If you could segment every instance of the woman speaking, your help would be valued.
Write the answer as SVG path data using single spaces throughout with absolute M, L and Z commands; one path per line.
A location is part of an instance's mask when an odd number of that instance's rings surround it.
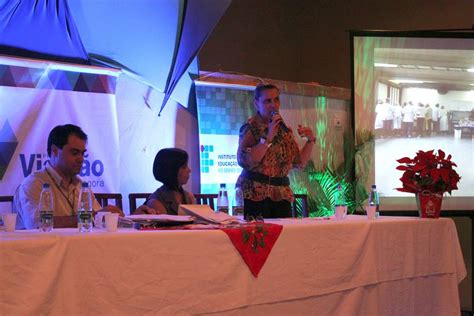
M 309 160 L 315 139 L 313 132 L 310 128 L 299 125 L 297 131 L 299 136 L 308 139 L 300 151 L 292 130 L 285 124 L 279 112 L 280 107 L 279 90 L 276 86 L 269 84 L 263 84 L 256 87 L 254 94 L 254 105 L 257 111 L 256 115 L 248 119 L 247 123 L 242 126 L 240 130 L 238 151 L 237 156 L 239 165 L 244 168 L 235 185 L 242 189 L 244 200 L 244 218 L 260 216 L 267 218 L 291 217 L 291 204 L 294 198 L 293 193 L 289 185 L 288 172 L 295 167 L 303 168 Z

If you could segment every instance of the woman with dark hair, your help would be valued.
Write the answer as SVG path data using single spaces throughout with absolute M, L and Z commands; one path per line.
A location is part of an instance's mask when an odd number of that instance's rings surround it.
M 154 192 L 150 196 L 145 203 L 146 206 L 150 207 L 155 214 L 166 214 L 177 215 L 179 204 L 195 204 L 195 199 L 192 193 L 186 191 L 181 187 L 188 182 L 190 176 L 191 170 L 188 166 L 188 155 L 186 151 L 176 148 L 166 148 L 159 151 L 156 155 L 153 166 L 153 172 L 155 179 L 164 184 Z

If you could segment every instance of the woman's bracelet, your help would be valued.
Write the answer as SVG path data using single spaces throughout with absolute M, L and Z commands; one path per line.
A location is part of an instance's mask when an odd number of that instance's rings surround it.
M 311 143 L 314 144 L 316 140 L 316 137 L 311 137 L 313 138 L 309 138 L 307 139 L 307 143 Z

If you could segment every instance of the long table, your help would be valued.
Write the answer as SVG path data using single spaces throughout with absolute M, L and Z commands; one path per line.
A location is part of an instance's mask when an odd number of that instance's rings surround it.
M 211 313 L 233 315 L 289 314 L 346 315 L 458 315 L 460 310 L 457 284 L 467 275 L 454 223 L 450 218 L 424 219 L 404 217 L 381 217 L 376 220 L 368 220 L 363 216 L 349 216 L 343 220 L 297 219 L 273 220 L 284 228 L 257 279 L 253 276 L 224 232 L 217 230 L 179 230 L 141 231 L 122 229 L 115 233 L 100 231 L 79 234 L 75 229 L 55 229 L 51 234 L 34 231 L 0 232 L 0 314 L 11 315 L 41 314 L 60 315 L 139 315 L 143 314 L 182 315 Z

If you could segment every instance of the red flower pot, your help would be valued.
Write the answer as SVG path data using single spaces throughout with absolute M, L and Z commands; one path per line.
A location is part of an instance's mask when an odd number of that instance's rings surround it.
M 439 218 L 441 210 L 442 199 L 443 195 L 442 193 L 432 193 L 428 191 L 424 191 L 416 194 L 417 203 L 419 214 L 421 218 Z

